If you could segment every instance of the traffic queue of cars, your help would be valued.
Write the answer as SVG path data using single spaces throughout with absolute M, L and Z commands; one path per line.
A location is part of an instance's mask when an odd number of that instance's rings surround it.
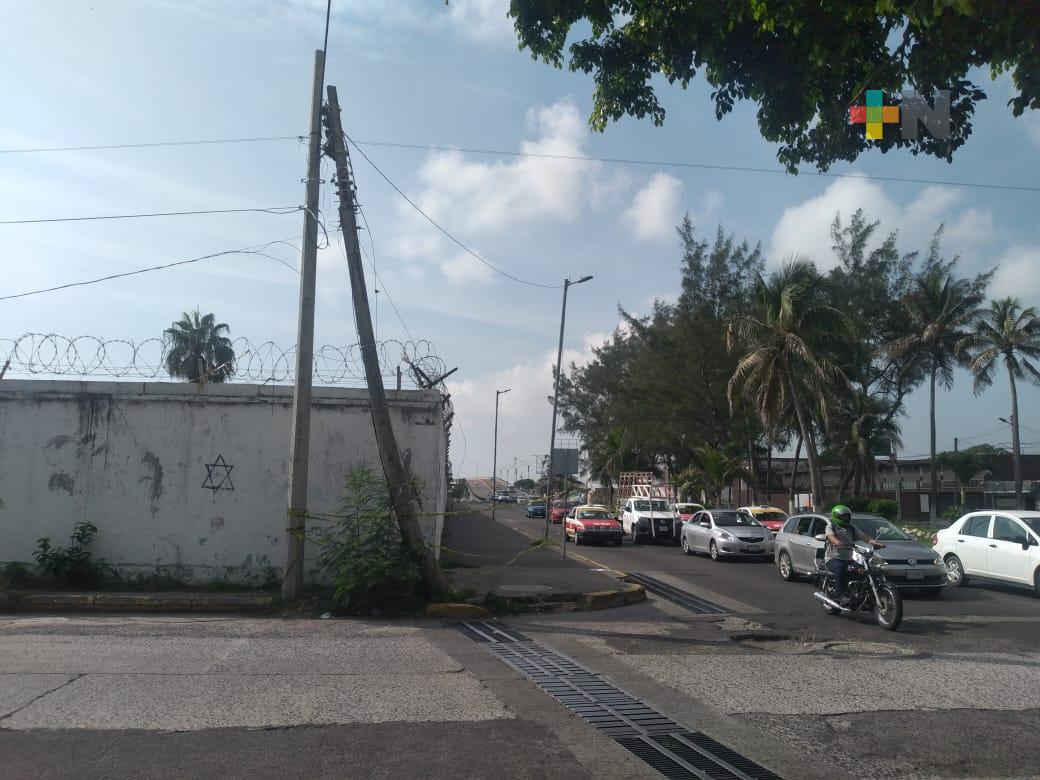
M 568 540 L 578 544 L 601 540 L 620 546 L 626 536 L 635 544 L 663 542 L 680 546 L 685 554 L 706 554 L 713 560 L 741 557 L 775 561 L 778 576 L 788 582 L 817 575 L 826 548 L 825 531 L 829 518 L 823 513 L 805 512 L 790 516 L 775 507 L 751 506 L 734 509 L 708 509 L 693 503 L 672 504 L 665 499 L 629 497 L 615 516 L 606 506 L 555 501 L 551 510 L 551 521 L 563 523 Z M 861 534 L 885 544 L 876 552 L 887 581 L 901 590 L 913 590 L 927 597 L 938 597 L 946 586 L 961 587 L 973 579 L 1029 587 L 1040 597 L 1040 511 L 1004 510 L 981 510 L 967 514 L 933 536 L 932 547 L 916 540 L 886 518 L 868 513 L 853 513 L 852 524 Z M 528 505 L 528 516 L 538 516 L 539 508 Z

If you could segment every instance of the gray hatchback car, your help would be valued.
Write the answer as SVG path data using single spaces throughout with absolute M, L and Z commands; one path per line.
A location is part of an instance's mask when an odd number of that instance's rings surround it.
M 883 561 L 886 579 L 900 589 L 917 588 L 925 595 L 938 596 L 948 583 L 945 565 L 932 549 L 917 542 L 888 520 L 876 515 L 853 513 L 853 524 L 857 529 L 885 544 L 878 552 Z M 791 516 L 774 541 L 775 559 L 780 576 L 787 581 L 794 581 L 801 575 L 816 574 L 816 559 L 823 556 L 825 543 L 815 537 L 824 534 L 828 519 L 825 515 L 808 513 Z

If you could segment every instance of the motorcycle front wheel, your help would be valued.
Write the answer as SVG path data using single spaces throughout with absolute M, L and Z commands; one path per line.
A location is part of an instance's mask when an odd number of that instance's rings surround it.
M 893 631 L 897 629 L 901 623 L 903 612 L 903 605 L 901 597 L 897 589 L 890 584 L 886 583 L 878 588 L 879 601 L 875 606 L 875 613 L 877 624 L 885 630 Z

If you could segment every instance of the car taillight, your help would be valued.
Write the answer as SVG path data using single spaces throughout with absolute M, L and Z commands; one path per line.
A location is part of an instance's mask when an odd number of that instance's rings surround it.
M 932 540 L 933 547 L 937 545 L 939 540 L 937 534 L 933 535 Z

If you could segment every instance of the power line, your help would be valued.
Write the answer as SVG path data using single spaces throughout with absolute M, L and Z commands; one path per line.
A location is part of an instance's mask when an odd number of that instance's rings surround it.
M 47 288 L 4 296 L 0 296 L 0 301 L 16 299 L 77 287 L 91 285 L 113 280 L 195 263 L 223 256 L 235 254 L 248 254 L 259 255 L 279 262 L 298 273 L 300 272 L 284 261 L 264 253 L 264 250 L 273 245 L 281 243 L 287 243 L 296 236 L 285 239 L 280 239 L 253 246 L 238 249 L 226 250 L 197 257 L 105 276 L 88 280 L 67 283 Z
M 790 175 L 785 169 L 667 160 L 555 154 L 456 146 L 378 141 L 356 141 L 351 140 L 351 144 L 417 150 L 457 152 L 505 157 L 525 157 L 614 164 L 679 168 Z M 0 154 L 16 154 L 148 148 L 286 141 L 306 142 L 307 135 L 284 135 L 252 137 L 72 146 L 0 149 Z M 926 184 L 957 187 L 1032 192 L 1040 192 L 1039 186 L 1000 184 L 886 176 L 869 174 L 802 171 L 798 175 L 832 178 L 854 178 L 901 183 Z
M 785 169 L 676 161 L 540 153 L 466 147 L 374 141 L 352 141 L 355 146 L 361 145 L 420 150 L 458 152 L 496 156 L 552 159 L 582 162 L 594 162 L 630 165 L 712 170 L 790 175 Z M 799 175 L 833 178 L 853 178 L 904 183 L 927 184 L 957 187 L 1040 192 L 1040 186 L 1012 185 L 911 178 L 854 173 L 840 173 L 813 171 L 803 171 Z
M 416 211 L 447 238 L 484 265 L 495 272 L 521 284 L 544 289 L 559 289 L 563 285 L 551 285 L 533 282 L 513 275 L 495 266 L 464 244 L 425 212 L 413 201 L 378 167 L 350 137 L 344 134 L 346 138 L 377 173 Z
M 280 215 L 290 214 L 304 209 L 299 206 L 287 206 L 285 207 L 220 209 L 210 210 L 198 210 L 171 212 L 160 212 L 70 217 L 9 220 L 0 221 L 0 225 L 36 224 L 49 223 L 129 219 L 178 216 L 223 214 L 236 213 L 266 213 Z
M 292 140 L 297 141 L 306 140 L 307 135 L 290 135 L 288 136 L 270 136 L 215 139 L 170 141 L 73 146 L 0 149 L 0 154 L 20 154 L 125 149 L 229 144 L 267 142 Z

